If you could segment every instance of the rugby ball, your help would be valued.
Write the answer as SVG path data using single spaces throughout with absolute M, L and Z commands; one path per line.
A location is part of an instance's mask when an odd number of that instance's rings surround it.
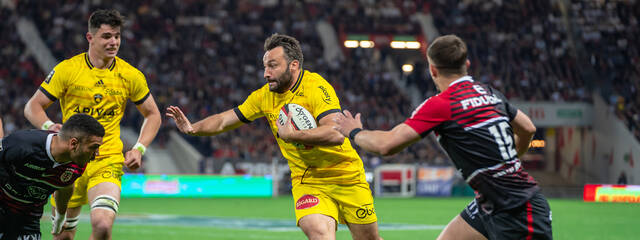
M 312 114 L 306 109 L 300 105 L 294 103 L 290 103 L 284 105 L 280 110 L 278 120 L 277 120 L 279 124 L 284 125 L 288 119 L 287 115 L 292 112 L 291 122 L 294 128 L 298 130 L 303 130 L 316 128 L 317 124 Z

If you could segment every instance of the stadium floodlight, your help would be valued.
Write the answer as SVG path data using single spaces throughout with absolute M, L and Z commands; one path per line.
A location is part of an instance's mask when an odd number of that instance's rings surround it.
M 397 49 L 402 49 L 406 48 L 406 42 L 404 41 L 392 41 L 390 44 L 392 48 Z
M 405 64 L 401 66 L 403 67 L 402 68 L 403 72 L 408 73 L 412 72 L 414 68 L 413 69 L 413 65 L 409 64 Z
M 348 48 L 357 48 L 359 44 L 357 40 L 347 40 L 345 41 L 344 42 L 344 46 Z
M 407 41 L 406 44 L 406 48 L 409 49 L 419 49 L 421 46 L 420 42 L 414 41 Z
M 375 44 L 374 43 L 373 41 L 363 40 L 359 42 L 359 46 L 362 48 L 373 48 Z

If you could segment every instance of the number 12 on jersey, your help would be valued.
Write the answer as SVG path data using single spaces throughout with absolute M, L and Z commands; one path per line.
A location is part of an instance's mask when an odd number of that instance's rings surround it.
M 507 128 L 510 128 L 510 125 L 506 122 L 500 122 L 497 126 L 495 125 L 488 128 L 489 132 L 493 135 L 501 153 L 503 159 L 506 161 L 510 160 L 517 156 L 517 153 L 514 147 L 513 138 L 507 132 Z M 499 126 L 500 132 L 498 129 Z

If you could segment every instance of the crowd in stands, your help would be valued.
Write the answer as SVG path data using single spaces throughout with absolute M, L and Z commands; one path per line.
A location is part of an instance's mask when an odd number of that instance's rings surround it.
M 23 112 L 24 106 L 36 89 L 35 87 L 43 80 L 45 76 L 27 50 L 26 46 L 22 42 L 17 32 L 15 25 L 19 17 L 13 14 L 10 9 L 6 8 L 0 7 L 0 22 L 4 23 L 0 27 L 0 112 L 3 122 L 5 134 L 9 133 L 17 129 L 28 128 L 30 125 L 23 116 Z
M 603 94 L 608 98 L 610 105 L 614 107 L 616 113 L 627 125 L 636 138 L 640 140 L 640 96 L 638 92 L 640 88 L 640 29 L 639 25 L 640 5 L 639 1 L 572 1 L 571 9 L 572 21 L 584 43 L 589 64 L 595 69 L 598 85 L 608 90 Z
M 409 16 L 417 12 L 431 13 L 441 34 L 457 34 L 467 41 L 470 50 L 471 74 L 478 80 L 496 87 L 509 98 L 527 101 L 589 101 L 591 95 L 580 75 L 576 57 L 571 54 L 569 32 L 562 20 L 560 7 L 548 1 L 457 1 L 451 0 L 429 1 L 212 1 L 63 1 L 44 0 L 40 1 L 20 1 L 15 12 L 0 7 L 0 33 L 0 98 L 4 104 L 0 105 L 0 113 L 8 130 L 30 126 L 22 115 L 23 106 L 47 73 L 40 70 L 16 34 L 15 22 L 18 17 L 27 17 L 34 21 L 44 41 L 58 61 L 86 51 L 86 21 L 91 11 L 100 8 L 115 8 L 125 15 L 127 21 L 122 33 L 122 44 L 119 56 L 143 71 L 161 112 L 169 105 L 179 105 L 192 121 L 232 108 L 242 103 L 249 94 L 263 85 L 262 70 L 263 40 L 274 32 L 286 33 L 300 39 L 305 57 L 304 69 L 319 73 L 333 85 L 344 109 L 363 113 L 366 128 L 388 129 L 405 120 L 414 108 L 404 90 L 392 82 L 401 78 L 401 73 L 384 68 L 377 49 L 349 49 L 345 59 L 329 62 L 323 59 L 323 46 L 316 32 L 315 22 L 320 19 L 329 21 L 337 30 L 357 33 L 376 32 L 413 35 L 422 34 L 419 26 Z M 210 161 L 268 161 L 281 155 L 264 119 L 259 119 L 247 126 L 213 137 L 185 137 Z M 386 159 L 361 152 L 367 167 L 390 162 L 398 163 L 409 162 L 436 165 L 448 164 L 447 158 L 431 135 L 398 155 Z M 436 93 L 423 64 L 409 78 L 424 94 L 424 98 Z M 635 66 L 635 71 L 623 72 L 622 83 L 628 83 L 623 76 L 638 74 L 637 25 L 635 21 L 635 34 L 629 33 L 624 46 L 635 46 L 635 59 L 626 66 Z M 122 124 L 138 128 L 143 119 L 131 104 Z M 639 120 L 637 90 L 625 99 L 625 109 L 635 109 L 635 121 Z M 165 120 L 156 141 L 163 145 L 166 141 L 167 132 L 174 129 L 173 122 Z M 606 71 L 616 71 L 615 64 Z M 49 109 L 55 113 L 58 107 L 54 106 Z M 607 59 L 607 55 L 599 55 L 599 59 Z M 635 96 L 636 103 L 629 101 Z
M 571 53 L 567 28 L 562 22 L 562 15 L 557 1 L 466 1 L 462 2 L 449 0 L 447 1 L 435 1 L 430 8 L 439 31 L 443 34 L 456 34 L 466 40 L 470 51 L 471 73 L 476 79 L 495 87 L 505 94 L 510 100 L 533 101 L 588 101 L 592 97 L 578 73 L 579 69 L 576 59 Z

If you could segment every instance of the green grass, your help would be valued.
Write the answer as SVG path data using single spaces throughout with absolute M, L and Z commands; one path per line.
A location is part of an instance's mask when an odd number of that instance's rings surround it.
M 288 196 L 278 198 L 254 198 L 238 199 L 234 198 L 200 199 L 123 199 L 120 208 L 119 219 L 114 227 L 113 239 L 138 239 L 142 240 L 187 239 L 306 239 L 303 233 L 295 227 L 295 219 L 293 209 L 293 200 Z M 550 199 L 553 216 L 554 239 L 637 239 L 640 234 L 640 205 L 634 204 L 588 203 L 577 200 Z M 441 230 L 437 227 L 445 225 L 467 205 L 471 198 L 375 198 L 376 210 L 381 225 L 398 224 L 409 224 L 415 226 L 434 226 L 438 229 L 399 230 L 395 229 L 381 229 L 381 236 L 388 240 L 399 239 L 435 239 Z M 266 220 L 276 222 L 286 229 L 279 231 L 273 231 L 256 228 L 238 228 L 220 227 L 220 223 L 228 224 L 241 219 Z M 81 221 L 76 239 L 88 239 L 90 232 L 90 225 L 85 219 Z M 127 220 L 133 219 L 137 216 L 146 216 L 150 214 L 159 214 L 163 217 L 177 217 L 158 223 L 155 219 L 143 218 L 133 222 Z M 51 239 L 50 230 L 51 226 L 49 221 L 42 221 L 43 239 Z M 342 226 L 337 235 L 337 239 L 351 239 L 349 231 Z M 204 217 L 215 217 L 219 222 L 214 223 L 206 222 Z

